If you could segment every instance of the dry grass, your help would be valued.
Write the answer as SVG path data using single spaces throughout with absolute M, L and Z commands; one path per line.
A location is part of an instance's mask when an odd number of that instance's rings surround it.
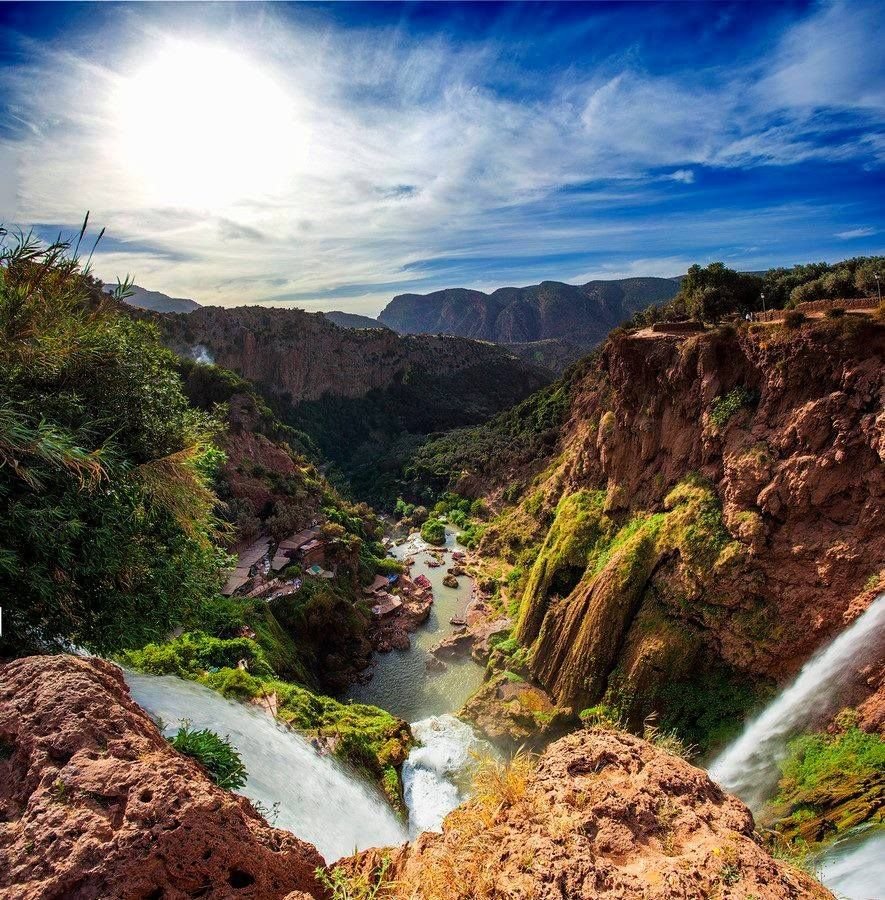
M 405 900 L 529 900 L 533 895 L 530 876 L 526 876 L 524 884 L 513 882 L 505 886 L 500 883 L 501 863 L 496 852 L 500 846 L 495 827 L 511 809 L 519 808 L 521 817 L 533 819 L 547 812 L 537 808 L 526 793 L 538 760 L 530 754 L 518 752 L 508 764 L 492 758 L 480 759 L 474 778 L 474 793 L 472 799 L 451 813 L 446 820 L 445 837 L 425 853 L 421 869 L 407 893 L 397 894 Z M 532 853 L 527 848 L 522 868 L 530 868 Z

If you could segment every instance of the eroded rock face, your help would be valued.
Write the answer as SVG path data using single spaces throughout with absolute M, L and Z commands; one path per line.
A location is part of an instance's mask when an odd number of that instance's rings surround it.
M 747 678 L 781 683 L 863 611 L 877 593 L 885 550 L 884 327 L 869 320 L 838 324 L 817 322 L 796 333 L 777 329 L 723 331 L 693 336 L 615 337 L 604 347 L 599 366 L 581 376 L 573 390 L 570 415 L 550 461 L 541 461 L 543 502 L 534 539 L 542 548 L 524 589 L 516 636 L 533 650 L 531 673 L 559 705 L 587 706 L 604 700 L 615 704 L 633 727 L 660 705 L 654 686 L 687 680 L 713 663 Z M 575 542 L 580 552 L 571 559 L 566 536 L 557 535 L 563 503 L 584 495 L 590 508 L 593 529 Z M 693 481 L 706 484 L 707 500 L 685 504 L 683 514 L 670 492 Z M 490 527 L 479 552 L 506 556 L 506 542 Z M 611 548 L 592 557 L 594 544 Z M 525 473 L 504 473 L 529 483 Z
M 198 764 L 173 750 L 144 712 L 130 698 L 119 668 L 102 660 L 59 656 L 26 658 L 0 667 L 0 876 L 0 893 L 5 898 L 122 898 L 134 900 L 191 898 L 278 898 L 292 892 L 294 898 L 325 897 L 313 874 L 323 861 L 315 848 L 284 831 L 269 827 L 247 800 L 217 788 Z
M 154 318 L 164 332 L 164 341 L 174 350 L 187 357 L 196 345 L 207 347 L 215 362 L 297 403 L 318 400 L 325 395 L 358 398 L 373 390 L 385 390 L 423 373 L 432 378 L 455 376 L 473 369 L 495 370 L 497 377 L 485 393 L 486 415 L 508 406 L 552 380 L 551 372 L 523 361 L 503 348 L 448 335 L 401 336 L 386 328 L 350 329 L 337 327 L 320 314 L 311 314 L 298 310 L 271 309 L 250 306 L 233 308 L 203 307 L 186 316 L 166 316 Z
M 396 884 L 396 897 L 426 900 L 501 900 L 513 898 L 540 900 L 705 900 L 831 898 L 831 894 L 808 875 L 772 858 L 758 842 L 751 813 L 740 801 L 722 792 L 702 771 L 633 736 L 620 732 L 593 730 L 572 734 L 549 746 L 525 784 L 514 779 L 504 788 L 465 804 L 446 818 L 443 835 L 425 834 L 401 851 L 394 851 L 389 876 Z M 353 859 L 353 867 L 364 872 L 379 864 L 378 851 L 371 851 Z

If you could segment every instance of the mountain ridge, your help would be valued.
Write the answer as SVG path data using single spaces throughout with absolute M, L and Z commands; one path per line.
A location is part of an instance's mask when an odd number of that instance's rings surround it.
M 606 334 L 637 311 L 651 304 L 668 300 L 675 296 L 680 281 L 676 278 L 635 277 L 615 280 L 593 280 L 579 286 L 551 280 L 524 287 L 502 287 L 490 293 L 464 288 L 447 289 L 426 294 L 408 293 L 395 296 L 378 316 L 379 322 L 401 333 L 445 333 L 502 343 L 523 343 L 560 338 L 585 348 L 591 348 L 603 340 Z

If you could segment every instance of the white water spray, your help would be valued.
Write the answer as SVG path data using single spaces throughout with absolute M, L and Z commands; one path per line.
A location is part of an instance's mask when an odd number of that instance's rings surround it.
M 747 725 L 742 735 L 717 758 L 709 769 L 709 775 L 724 788 L 740 797 L 752 808 L 758 809 L 770 794 L 778 779 L 778 764 L 785 754 L 788 740 L 803 727 L 833 711 L 832 704 L 838 700 L 839 689 L 866 659 L 872 658 L 885 635 L 885 594 L 880 594 L 865 612 L 829 645 L 807 662 L 796 678 L 757 718 Z
M 194 729 L 208 728 L 229 739 L 239 752 L 248 771 L 248 780 L 241 793 L 270 810 L 279 802 L 279 813 L 276 825 L 315 845 L 328 863 L 359 849 L 374 846 L 394 846 L 406 840 L 406 830 L 381 795 L 331 758 L 320 756 L 304 738 L 279 726 L 267 714 L 247 705 L 228 700 L 200 685 L 170 676 L 160 677 L 124 672 L 133 698 L 147 711 L 163 721 L 167 734 L 176 730 L 181 720 L 189 720 Z
M 450 714 L 427 718 L 411 725 L 413 735 L 421 745 L 412 750 L 403 766 L 404 799 L 409 810 L 409 828 L 411 838 L 425 831 L 440 831 L 444 817 L 465 799 L 461 782 L 469 775 L 471 755 L 489 749 L 486 743 L 477 738 L 470 726 Z
M 214 358 L 205 345 L 201 344 L 197 344 L 191 347 L 190 353 L 191 357 L 199 364 L 209 365 L 214 363 Z

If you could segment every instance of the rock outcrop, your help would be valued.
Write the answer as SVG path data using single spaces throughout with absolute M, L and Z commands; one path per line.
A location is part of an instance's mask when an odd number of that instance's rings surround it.
M 45 898 L 120 898 L 124 900 L 182 900 L 186 898 L 277 898 L 291 893 L 293 900 L 325 896 L 313 873 L 324 862 L 315 849 L 285 831 L 269 827 L 246 799 L 216 788 L 199 764 L 173 750 L 146 714 L 130 698 L 119 668 L 101 660 L 61 656 L 23 658 L 0 667 L 0 893 L 7 900 Z
M 386 873 L 394 897 L 412 900 L 508 900 L 525 897 L 534 900 L 707 900 L 714 897 L 724 900 L 809 900 L 833 896 L 808 875 L 772 858 L 760 843 L 751 814 L 741 802 L 721 791 L 702 771 L 648 743 L 621 731 L 589 730 L 572 734 L 549 746 L 532 773 L 519 763 L 506 775 L 496 771 L 480 779 L 478 795 L 446 817 L 443 834 L 425 834 L 404 849 L 386 854 L 391 862 Z M 365 876 L 377 867 L 384 852 L 370 851 L 348 862 L 349 868 Z
M 175 752 L 129 695 L 119 668 L 102 660 L 57 656 L 20 659 L 0 667 L 0 893 L 5 898 L 101 898 L 183 900 L 191 897 L 329 900 L 314 873 L 324 863 L 315 849 L 287 832 L 269 827 L 246 799 L 216 788 L 198 763 Z M 572 734 L 549 747 L 536 766 L 523 756 L 506 773 L 494 765 L 479 776 L 475 798 L 448 816 L 443 835 L 424 834 L 413 845 L 362 854 L 341 864 L 344 869 L 369 874 L 386 856 L 386 896 L 426 900 L 518 900 L 701 898 L 776 900 L 830 897 L 813 879 L 770 857 L 755 836 L 752 816 L 743 804 L 722 792 L 702 771 L 627 733 L 594 729 Z
M 875 596 L 885 553 L 885 366 L 885 326 L 867 319 L 810 323 L 797 331 L 773 325 L 721 330 L 693 336 L 616 336 L 605 345 L 598 367 L 589 368 L 571 388 L 570 410 L 557 447 L 529 471 L 497 471 L 498 484 L 532 483 L 532 492 L 488 527 L 479 554 L 518 564 L 531 551 L 533 561 L 516 589 L 522 602 L 514 635 L 529 649 L 530 674 L 550 692 L 556 705 L 581 709 L 604 700 L 633 726 L 671 701 L 671 721 L 705 718 L 709 735 L 714 712 L 734 722 L 752 696 L 731 677 L 736 673 L 750 681 L 781 682 L 860 613 Z
M 445 335 L 402 336 L 380 325 L 375 329 L 340 328 L 322 314 L 311 314 L 295 309 L 277 309 L 249 306 L 232 308 L 202 307 L 189 314 L 151 317 L 160 327 L 167 345 L 184 356 L 192 355 L 196 346 L 204 349 L 217 364 L 229 369 L 295 404 L 325 397 L 359 398 L 374 390 L 385 390 L 421 375 L 431 378 L 453 377 L 473 369 L 495 370 L 496 378 L 487 380 L 488 415 L 515 402 L 551 379 L 549 373 L 521 360 L 504 349 L 488 344 Z
M 677 279 L 647 277 L 605 281 L 592 281 L 580 286 L 551 281 L 523 288 L 504 287 L 488 294 L 476 290 L 460 289 L 442 290 L 425 295 L 404 294 L 394 297 L 378 317 L 381 323 L 402 333 L 450 334 L 508 344 L 560 340 L 587 350 L 600 343 L 609 331 L 649 304 L 670 300 L 678 290 Z

